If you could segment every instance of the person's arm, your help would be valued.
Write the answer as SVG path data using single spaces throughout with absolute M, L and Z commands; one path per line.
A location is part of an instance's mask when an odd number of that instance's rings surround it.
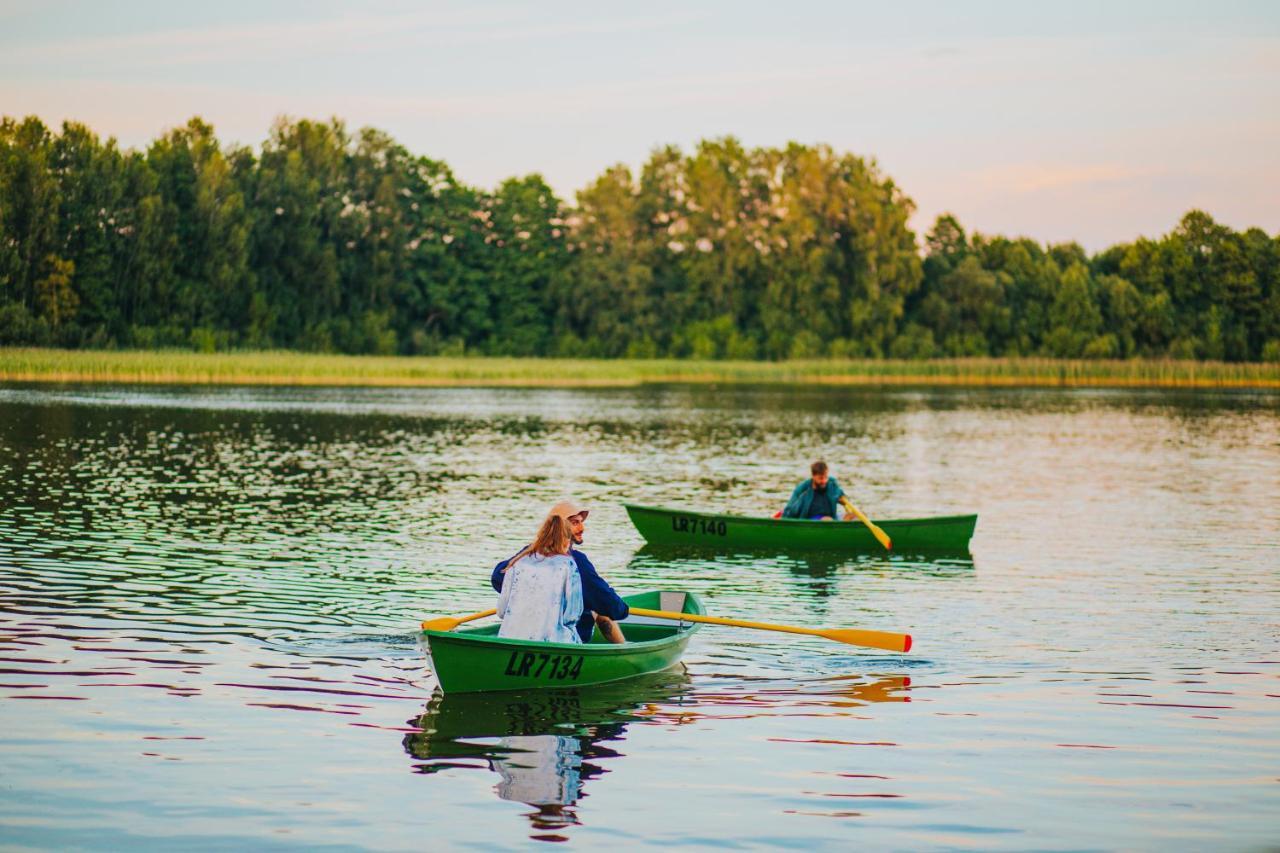
M 498 563 L 493 570 L 491 577 L 491 583 L 496 592 L 501 593 L 503 586 L 503 581 L 507 568 L 513 560 L 525 553 L 526 549 L 523 548 L 511 557 Z
M 585 554 L 575 550 L 573 555 L 577 564 L 581 580 L 583 601 L 585 609 L 615 620 L 625 619 L 629 614 L 629 607 L 605 580 L 601 578 Z
M 513 589 L 516 584 L 517 580 L 514 574 L 508 575 L 503 573 L 499 573 L 499 597 L 496 609 L 497 616 L 500 620 L 505 618 Z
M 501 593 L 503 586 L 504 572 L 511 559 L 500 561 L 495 567 L 491 575 L 491 583 L 495 591 Z
M 806 487 L 807 482 L 803 482 L 794 489 L 792 494 L 782 513 L 782 518 L 795 518 L 800 517 L 800 505 L 801 497 Z

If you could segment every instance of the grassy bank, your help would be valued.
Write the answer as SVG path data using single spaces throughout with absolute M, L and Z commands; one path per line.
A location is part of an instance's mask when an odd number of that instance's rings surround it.
M 554 359 L 343 356 L 286 352 L 241 352 L 206 354 L 182 351 L 78 351 L 0 347 L 0 381 L 154 384 L 209 384 L 375 386 L 624 386 L 652 383 L 767 383 L 1140 387 L 1241 387 L 1280 389 L 1280 364 L 1237 364 L 1185 361 L 1073 361 L 1045 359 L 955 359 L 920 361 L 876 360 L 824 360 L 779 362 L 648 360 L 558 360 Z

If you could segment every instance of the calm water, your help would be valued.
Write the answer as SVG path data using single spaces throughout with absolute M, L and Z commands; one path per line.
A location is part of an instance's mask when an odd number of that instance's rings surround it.
M 597 848 L 649 845 L 898 849 L 1273 849 L 1280 839 L 1280 396 L 1202 393 L 649 389 L 632 391 L 5 388 L 0 402 L 0 847 L 427 849 L 531 845 L 531 838 Z M 910 656 L 879 654 L 809 638 L 705 627 L 690 646 L 685 669 L 601 690 L 494 697 L 439 697 L 413 627 L 424 617 L 489 608 L 488 568 L 527 541 L 545 505 L 568 493 L 591 507 L 585 551 L 623 592 L 661 586 L 696 590 L 714 613 L 796 623 L 912 631 L 917 644 Z M 873 518 L 978 511 L 972 559 L 671 553 L 645 549 L 621 508 L 622 501 L 766 514 L 776 508 L 820 455 Z

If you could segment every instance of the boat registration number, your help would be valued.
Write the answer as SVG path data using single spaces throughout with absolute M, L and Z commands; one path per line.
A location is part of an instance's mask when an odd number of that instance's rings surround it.
M 579 655 L 556 655 L 544 653 L 520 652 L 516 651 L 511 653 L 504 674 L 513 677 L 541 678 L 545 680 L 577 680 L 581 673 L 584 657 Z
M 705 518 L 672 516 L 672 523 L 673 531 L 693 535 L 706 535 L 725 536 L 727 531 L 727 523 L 723 520 L 709 519 Z

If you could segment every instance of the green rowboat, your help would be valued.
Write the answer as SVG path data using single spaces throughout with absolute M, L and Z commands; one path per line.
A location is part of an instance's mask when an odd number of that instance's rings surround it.
M 628 642 L 619 645 L 606 642 L 597 631 L 589 644 L 543 643 L 497 637 L 499 625 L 460 629 L 449 632 L 423 630 L 432 664 L 443 693 L 460 693 L 570 687 L 600 684 L 664 670 L 678 663 L 692 634 L 700 627 L 696 624 L 632 617 L 620 623 Z M 623 597 L 631 607 L 695 614 L 704 614 L 700 600 L 692 593 L 652 591 Z
M 832 522 L 709 514 L 677 509 L 624 505 L 638 532 L 652 545 L 670 546 L 676 545 L 748 550 L 762 549 L 884 552 L 883 548 L 864 525 L 858 522 Z M 967 552 L 976 525 L 977 514 L 910 519 L 874 521 L 891 538 L 894 553 Z

